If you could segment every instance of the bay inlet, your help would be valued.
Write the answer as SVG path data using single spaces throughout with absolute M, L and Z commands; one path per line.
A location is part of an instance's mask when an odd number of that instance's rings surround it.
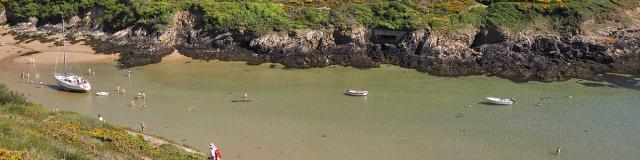
M 225 159 L 464 159 L 555 159 L 555 147 L 562 147 L 561 159 L 640 159 L 640 139 L 637 135 L 640 131 L 640 91 L 603 82 L 580 80 L 547 83 L 539 82 L 513 82 L 502 78 L 484 76 L 446 77 L 431 76 L 413 70 L 390 66 L 363 70 L 340 66 L 308 69 L 284 69 L 280 66 L 272 67 L 268 64 L 258 65 L 247 65 L 241 62 L 199 61 L 178 60 L 132 68 L 132 75 L 127 77 L 127 70 L 117 69 L 112 61 L 71 65 L 81 73 L 91 67 L 96 75 L 87 75 L 93 86 L 93 91 L 87 94 L 58 91 L 52 75 L 54 65 L 7 62 L 0 67 L 0 83 L 7 84 L 10 88 L 24 93 L 30 101 L 41 103 L 45 107 L 77 112 L 89 116 L 102 115 L 106 121 L 138 130 L 141 120 L 146 124 L 145 132 L 166 137 L 177 143 L 185 144 L 206 152 L 208 143 L 215 142 L 224 154 Z M 479 104 L 487 96 L 509 97 L 519 100 L 517 104 L 506 106 Z M 42 80 L 46 87 L 40 88 L 19 78 L 21 72 L 37 72 L 41 74 L 36 82 Z M 343 95 L 344 90 L 353 88 L 366 89 L 370 94 L 365 97 L 352 97 Z M 147 97 L 144 101 L 138 99 L 135 106 L 128 106 L 137 92 L 144 89 Z M 112 92 L 108 97 L 97 97 L 93 93 L 105 90 Z M 126 89 L 126 95 L 114 94 L 117 84 Z M 246 91 L 251 102 L 238 102 Z

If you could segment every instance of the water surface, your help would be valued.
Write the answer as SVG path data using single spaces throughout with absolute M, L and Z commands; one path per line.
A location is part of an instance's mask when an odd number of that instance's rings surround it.
M 176 142 L 205 151 L 209 142 L 215 142 L 222 150 L 224 159 L 478 159 L 640 159 L 640 115 L 639 90 L 613 86 L 603 82 L 592 82 L 603 85 L 584 86 L 577 80 L 549 83 L 535 82 L 517 83 L 507 80 L 488 76 L 438 77 L 392 66 L 363 70 L 344 67 L 332 67 L 301 70 L 274 68 L 264 65 L 253 66 L 238 62 L 195 62 L 173 61 L 133 68 L 131 77 L 126 77 L 126 70 L 117 70 L 112 62 L 72 65 L 80 73 L 91 67 L 97 74 L 90 77 L 94 91 L 115 89 L 117 83 L 128 91 L 125 96 L 112 93 L 107 97 L 57 91 L 51 87 L 38 88 L 19 79 L 20 72 L 38 72 L 45 84 L 55 86 L 51 66 L 8 63 L 0 68 L 0 82 L 25 93 L 30 100 L 49 108 L 56 107 L 90 116 L 100 113 L 110 122 L 135 129 L 139 129 L 139 122 L 144 121 L 146 132 L 166 137 Z M 478 103 L 488 96 L 514 97 L 520 103 L 510 106 L 492 106 Z M 350 88 L 368 89 L 370 95 L 366 97 L 346 97 L 341 92 Z M 127 106 L 138 90 L 145 90 L 147 97 L 146 102 L 136 101 L 136 107 Z M 237 102 L 246 91 L 251 102 Z M 553 153 L 558 146 L 562 147 L 563 154 L 556 158 Z

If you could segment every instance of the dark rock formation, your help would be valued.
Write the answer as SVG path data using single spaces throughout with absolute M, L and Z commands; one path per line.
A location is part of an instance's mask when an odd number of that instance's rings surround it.
M 614 40 L 613 44 L 605 44 L 605 42 L 600 42 L 581 36 L 577 36 L 564 39 L 558 37 L 546 35 L 538 36 L 525 36 L 521 35 L 516 37 L 514 42 L 508 42 L 497 44 L 482 45 L 476 48 L 480 52 L 484 53 L 482 63 L 483 67 L 489 73 L 505 77 L 516 77 L 526 79 L 557 80 L 563 80 L 574 77 L 583 78 L 590 78 L 596 74 L 612 72 L 635 74 L 640 68 L 638 65 L 640 50 L 637 49 L 640 42 L 640 34 L 635 30 L 620 30 L 615 32 L 615 35 L 608 35 Z
M 486 28 L 465 33 L 441 33 L 430 30 L 406 31 L 398 31 L 367 29 L 361 26 L 355 25 L 348 29 L 337 29 L 299 30 L 288 32 L 276 32 L 258 36 L 242 31 L 212 31 L 200 29 L 198 25 L 199 16 L 184 12 L 178 12 L 168 28 L 160 32 L 149 33 L 142 29 L 131 28 L 113 33 L 102 32 L 99 27 L 90 23 L 91 15 L 85 15 L 84 19 L 68 26 L 71 36 L 80 35 L 88 38 L 88 42 L 99 52 L 110 53 L 121 53 L 120 62 L 123 68 L 160 62 L 161 58 L 176 50 L 189 57 L 209 60 L 213 59 L 246 61 L 250 64 L 258 64 L 268 62 L 280 63 L 288 67 L 300 68 L 321 67 L 332 65 L 340 65 L 364 68 L 375 67 L 384 63 L 391 64 L 437 75 L 454 76 L 482 74 L 486 73 L 503 77 L 531 80 L 564 80 L 575 77 L 588 78 L 597 74 L 609 72 L 628 73 L 636 73 L 640 67 L 639 61 L 640 29 L 618 29 L 596 37 L 581 36 L 563 37 L 548 34 L 536 35 L 527 35 L 520 32 L 511 37 L 495 28 Z M 18 34 L 53 33 L 62 26 L 56 25 L 45 25 L 35 29 L 36 22 L 16 24 L 13 31 Z

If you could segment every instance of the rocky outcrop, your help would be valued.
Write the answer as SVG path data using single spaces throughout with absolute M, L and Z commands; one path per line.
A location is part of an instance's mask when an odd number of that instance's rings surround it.
M 6 12 L 4 11 L 2 12 L 0 12 L 0 24 L 5 24 L 7 20 L 6 16 Z
M 550 34 L 504 33 L 497 29 L 489 27 L 476 30 L 472 29 L 461 32 L 442 33 L 432 30 L 400 31 L 369 29 L 356 25 L 346 29 L 331 28 L 298 30 L 289 32 L 275 32 L 258 36 L 240 30 L 226 32 L 201 29 L 198 25 L 200 15 L 184 12 L 177 13 L 172 22 L 167 28 L 159 32 L 151 32 L 138 28 L 130 28 L 113 33 L 101 32 L 101 26 L 92 24 L 91 19 L 92 15 L 100 14 L 100 9 L 91 11 L 82 18 L 75 17 L 70 20 L 67 29 L 70 37 L 84 36 L 97 51 L 105 53 L 121 53 L 120 63 L 124 68 L 160 62 L 161 58 L 176 50 L 189 57 L 209 60 L 213 59 L 246 61 L 250 64 L 258 64 L 268 62 L 280 63 L 288 67 L 299 68 L 322 67 L 333 65 L 351 66 L 364 68 L 375 67 L 381 64 L 391 64 L 437 75 L 450 76 L 489 74 L 510 78 L 544 80 L 563 80 L 574 77 L 587 78 L 600 73 L 612 72 L 625 73 L 636 73 L 640 68 L 639 58 L 640 50 L 640 29 L 620 29 L 609 31 L 597 36 L 583 36 L 562 37 Z M 22 35 L 38 33 L 54 33 L 61 29 L 61 25 L 47 25 L 36 27 L 37 19 L 30 22 L 17 24 L 13 28 L 15 33 Z
M 549 35 L 527 36 L 521 34 L 513 38 L 513 41 L 494 44 L 483 45 L 476 47 L 476 50 L 483 53 L 482 62 L 483 67 L 487 72 L 504 77 L 516 77 L 526 79 L 559 80 L 563 80 L 574 77 L 583 78 L 590 78 L 595 75 L 602 73 L 612 72 L 633 74 L 637 73 L 640 68 L 638 65 L 640 61 L 639 56 L 640 35 L 637 29 L 626 29 L 616 31 L 609 35 L 602 35 L 608 37 L 602 40 L 598 40 L 592 37 L 577 36 L 565 38 Z

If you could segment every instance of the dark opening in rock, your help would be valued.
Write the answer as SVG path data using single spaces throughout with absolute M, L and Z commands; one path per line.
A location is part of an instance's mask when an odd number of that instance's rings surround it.
M 395 44 L 403 38 L 406 34 L 407 33 L 403 31 L 383 30 L 374 30 L 371 39 L 372 42 L 376 44 Z
M 471 47 L 475 47 L 486 44 L 492 44 L 499 43 L 503 42 L 505 38 L 503 33 L 502 33 L 497 29 L 494 27 L 486 27 L 488 28 L 484 28 L 479 32 L 475 35 L 473 43 L 472 43 Z

